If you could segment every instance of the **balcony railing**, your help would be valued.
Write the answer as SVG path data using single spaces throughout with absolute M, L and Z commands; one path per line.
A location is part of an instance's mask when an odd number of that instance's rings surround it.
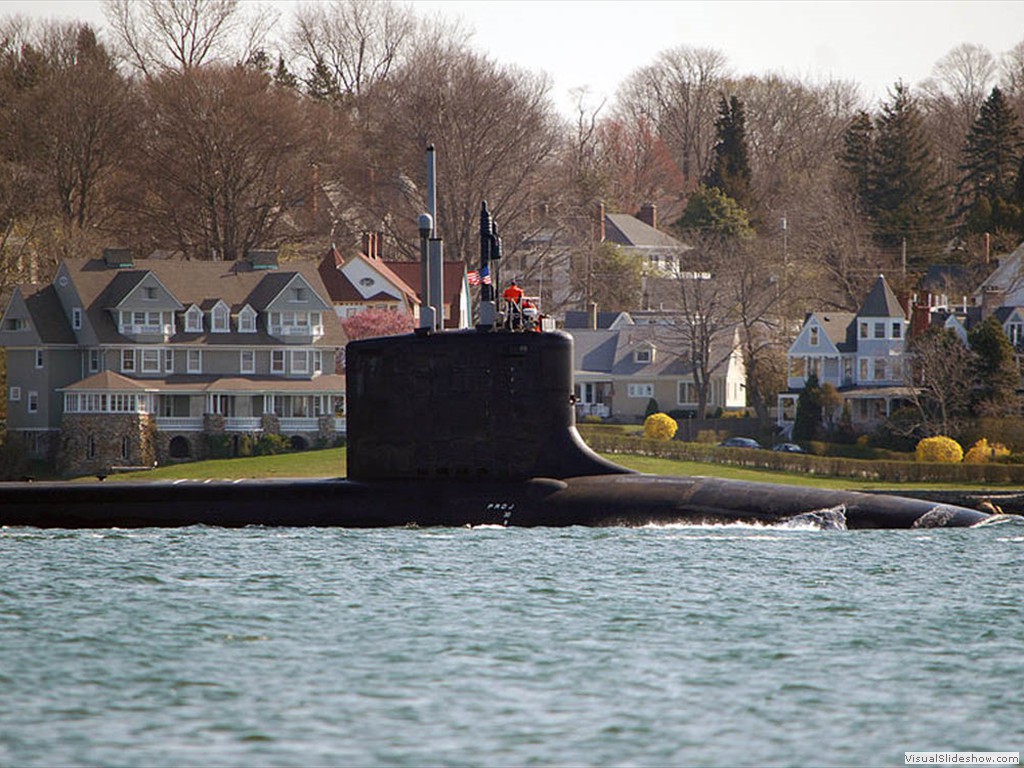
M 173 326 L 169 324 L 158 324 L 154 325 L 144 324 L 127 324 L 121 326 L 120 332 L 125 335 L 159 335 L 167 337 L 173 334 Z
M 204 417 L 174 417 L 158 416 L 156 420 L 157 428 L 164 431 L 187 432 L 198 432 L 204 430 Z M 319 428 L 319 417 L 283 417 L 279 420 L 281 432 L 316 432 Z M 262 417 L 226 417 L 224 427 L 226 432 L 234 432 L 257 433 L 262 431 Z M 345 417 L 335 417 L 335 431 L 343 435 L 348 427 Z
M 270 325 L 270 331 L 271 335 L 280 336 L 306 336 L 319 337 L 323 335 L 323 325 L 308 326 L 280 325 Z

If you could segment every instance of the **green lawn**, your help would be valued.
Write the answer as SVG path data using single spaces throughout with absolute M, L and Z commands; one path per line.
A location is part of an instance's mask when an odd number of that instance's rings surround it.
M 151 471 L 113 475 L 108 480 L 236 479 L 304 477 L 344 477 L 347 471 L 346 452 L 343 448 L 269 456 L 205 461 L 160 467 Z M 626 455 L 605 455 L 609 460 L 644 473 L 663 475 L 700 475 L 732 479 L 839 489 L 906 489 L 905 484 L 875 482 L 842 478 L 826 478 L 794 473 L 783 473 L 739 468 L 717 464 L 691 462 Z M 929 484 L 931 490 L 951 490 L 983 486 L 977 485 Z M 95 482 L 95 477 L 81 480 Z

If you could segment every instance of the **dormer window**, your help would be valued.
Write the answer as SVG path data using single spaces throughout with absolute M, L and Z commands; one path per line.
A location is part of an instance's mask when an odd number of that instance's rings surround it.
M 638 364 L 648 364 L 654 361 L 654 351 L 652 347 L 642 347 L 634 351 L 634 362 Z
M 215 333 L 225 333 L 229 331 L 229 309 L 223 304 L 219 302 L 211 311 L 211 331 Z
M 250 307 L 246 306 L 238 313 L 238 331 L 245 333 L 256 333 L 256 312 Z
M 190 333 L 199 333 L 203 331 L 202 312 L 196 306 L 192 306 L 185 312 L 185 332 Z

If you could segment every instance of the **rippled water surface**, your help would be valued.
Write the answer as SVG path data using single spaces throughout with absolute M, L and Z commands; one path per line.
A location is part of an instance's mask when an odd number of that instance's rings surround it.
M 902 765 L 904 750 L 1024 751 L 1024 526 L 1010 523 L 968 530 L 852 532 L 744 528 L 347 530 L 301 529 L 90 531 L 3 530 L 0 542 L 0 766 L 353 765 L 357 766 L 662 765 Z

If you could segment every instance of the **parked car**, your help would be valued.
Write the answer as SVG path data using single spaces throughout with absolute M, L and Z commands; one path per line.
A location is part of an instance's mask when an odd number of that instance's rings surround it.
M 803 448 L 796 443 L 780 443 L 776 444 L 772 447 L 772 451 L 796 453 L 803 453 L 805 452 Z
M 718 444 L 723 447 L 733 447 L 758 449 L 762 448 L 759 442 L 755 439 L 743 437 L 730 437 Z

